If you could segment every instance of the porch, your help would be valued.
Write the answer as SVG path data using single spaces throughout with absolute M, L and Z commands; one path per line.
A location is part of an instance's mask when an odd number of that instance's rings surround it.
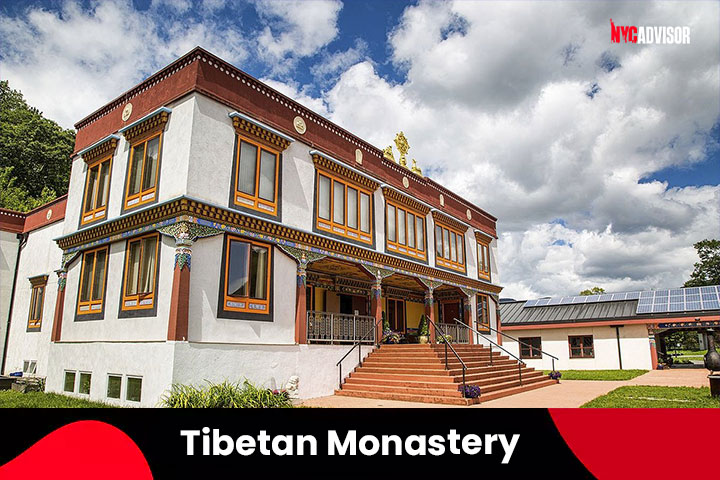
M 435 342 L 435 324 L 454 343 L 465 344 L 474 343 L 468 328 L 457 323 L 455 319 L 463 320 L 466 325 L 473 325 L 474 299 L 458 287 L 441 284 L 429 286 L 414 277 L 377 269 L 372 270 L 360 264 L 328 258 L 323 258 L 308 264 L 304 272 L 303 292 L 298 291 L 298 308 L 298 320 L 301 333 L 298 343 L 329 344 L 350 344 L 358 342 L 368 345 L 377 344 L 382 338 L 382 319 L 388 325 L 390 330 L 398 334 L 401 343 L 418 343 L 418 329 L 421 318 L 424 314 L 433 321 L 430 325 L 430 336 Z

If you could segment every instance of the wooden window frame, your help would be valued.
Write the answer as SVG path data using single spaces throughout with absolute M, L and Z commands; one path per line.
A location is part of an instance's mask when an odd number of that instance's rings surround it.
M 595 358 L 594 339 L 594 335 L 572 335 L 568 337 L 569 359 L 591 358 Z M 573 352 L 572 343 L 572 339 L 576 338 L 582 339 L 580 341 L 580 355 L 575 355 Z M 592 342 L 592 346 L 588 347 L 584 346 L 583 338 L 590 338 Z M 592 354 L 586 354 L 585 351 L 591 349 Z
M 435 221 L 435 227 L 441 229 L 441 234 L 440 238 L 441 244 L 441 249 L 437 249 L 437 239 L 435 237 L 436 252 L 435 250 L 436 265 L 460 272 L 465 273 L 465 263 L 467 259 L 467 254 L 465 246 L 465 233 L 441 223 Z M 442 253 L 444 249 L 445 236 L 443 230 L 448 231 L 448 238 L 452 238 L 452 233 L 459 235 L 462 239 L 461 245 L 463 252 L 463 262 L 461 263 L 450 259 L 446 259 Z M 436 237 L 436 230 L 434 229 L 434 233 Z M 452 246 L 450 246 L 450 251 L 452 251 Z M 457 249 L 457 240 L 455 246 Z
M 427 259 L 427 255 L 426 220 L 425 215 L 400 204 L 386 199 L 385 214 L 385 232 L 386 246 L 387 250 L 391 252 L 409 256 L 423 261 Z M 415 247 L 410 247 L 408 236 L 409 231 L 408 226 L 409 224 L 408 219 L 409 215 L 413 215 L 415 219 L 420 218 L 423 226 L 422 231 L 423 250 L 417 248 L 419 236 L 417 230 L 417 225 L 416 220 L 414 225 L 415 239 Z M 390 241 L 388 233 L 389 218 L 388 213 L 390 205 L 396 209 L 395 220 L 396 241 Z M 405 244 L 399 242 L 398 227 L 398 210 L 403 210 L 405 213 L 405 224 L 406 240 Z
M 271 280 L 273 264 L 272 259 L 273 250 L 272 245 L 232 235 L 228 235 L 226 239 L 223 253 L 224 257 L 224 267 L 223 276 L 221 284 L 223 301 L 222 306 L 223 310 L 227 312 L 245 313 L 267 315 L 271 313 L 271 290 L 272 284 Z M 248 297 L 241 297 L 229 296 L 227 293 L 227 285 L 230 262 L 230 244 L 234 241 L 259 246 L 267 249 L 268 253 L 266 283 L 266 290 L 267 294 L 265 299 L 255 299 Z M 238 303 L 244 302 L 243 306 L 235 305 L 229 305 L 229 302 Z M 264 308 L 257 308 L 261 306 Z
M 102 313 L 104 309 L 105 290 L 107 281 L 109 258 L 109 247 L 105 246 L 83 252 L 82 262 L 80 268 L 80 276 L 78 290 L 77 308 L 76 312 L 78 316 Z M 104 250 L 106 251 L 104 274 L 102 281 L 101 298 L 98 300 L 92 300 L 92 293 L 94 285 L 95 272 L 97 267 L 97 254 Z M 90 301 L 82 301 L 81 296 L 85 279 L 83 278 L 84 268 L 87 256 L 92 253 L 94 254 L 93 261 L 93 268 L 90 277 L 91 282 L 90 289 Z M 99 308 L 92 308 L 95 307 L 99 306 Z
M 156 131 L 139 139 L 135 139 L 131 146 L 128 160 L 124 200 L 123 204 L 125 210 L 134 209 L 157 200 L 157 193 L 159 181 L 163 139 L 163 131 Z M 148 143 L 155 138 L 159 138 L 158 143 L 158 149 L 156 165 L 155 182 L 154 186 L 144 190 L 142 188 L 142 182 L 145 172 L 145 155 Z M 131 176 L 132 165 L 135 149 L 142 144 L 144 149 L 142 170 L 140 171 L 141 185 L 140 190 L 137 194 L 130 195 L 129 191 Z M 134 202 L 137 198 L 138 202 Z
M 128 311 L 149 310 L 155 307 L 157 296 L 158 274 L 158 268 L 161 237 L 159 233 L 155 232 L 128 239 L 126 243 L 125 254 L 124 272 L 123 275 L 122 292 L 121 311 Z M 128 265 L 130 258 L 130 246 L 136 242 L 140 242 L 142 248 L 142 240 L 152 237 L 157 237 L 154 267 L 153 286 L 153 291 L 149 293 L 139 293 L 131 295 L 127 295 L 127 277 L 129 273 Z M 141 251 L 139 265 L 142 266 L 143 251 Z M 128 305 L 125 303 L 136 301 L 135 305 Z M 150 299 L 151 303 L 140 304 L 142 302 L 148 300 Z
M 28 332 L 41 330 L 45 303 L 45 297 L 48 275 L 41 275 L 30 279 L 31 285 L 31 295 L 28 315 L 27 330 Z M 36 309 L 36 305 L 38 296 L 40 300 L 39 305 L 39 309 Z
M 281 168 L 280 161 L 281 151 L 243 135 L 236 134 L 237 144 L 234 161 L 234 180 L 232 202 L 234 206 L 251 209 L 267 215 L 278 216 L 279 187 L 280 169 Z M 255 195 L 250 195 L 238 190 L 239 174 L 241 147 L 242 142 L 250 144 L 257 148 L 255 175 Z M 261 158 L 261 154 L 263 150 L 275 156 L 274 201 L 269 201 L 260 197 L 259 190 Z
M 490 300 L 488 295 L 481 294 L 477 294 L 476 297 L 477 326 L 477 330 L 483 333 L 490 333 L 490 323 L 489 304 Z
M 490 247 L 489 243 L 477 241 L 477 259 L 478 277 L 490 281 L 491 279 L 490 254 Z
M 324 171 L 316 170 L 316 187 L 315 222 L 316 228 L 320 231 L 326 232 L 358 242 L 373 245 L 373 193 L 367 189 L 357 184 Z M 320 200 L 319 188 L 321 175 L 330 179 L 330 220 L 324 219 L 319 216 Z M 339 183 L 343 185 L 344 189 L 344 208 L 343 225 L 334 221 L 334 195 L 335 183 Z M 352 188 L 358 191 L 357 212 L 358 216 L 357 221 L 358 228 L 353 228 L 346 226 L 348 217 L 348 188 Z M 369 232 L 365 232 L 361 230 L 361 193 L 367 194 L 369 200 L 368 211 Z
M 541 350 L 542 346 L 542 337 L 519 337 L 519 350 L 521 359 L 542 359 L 542 354 Z M 531 342 L 538 339 L 539 346 L 534 346 Z
M 112 173 L 112 155 L 100 159 L 91 163 L 87 167 L 84 197 L 83 195 L 82 212 L 80 222 L 81 226 L 96 222 L 107 218 L 107 211 Z M 96 196 L 100 183 L 100 174 L 102 167 L 107 161 L 108 165 L 108 185 L 105 194 L 107 197 L 103 206 L 93 208 L 86 210 L 87 199 L 89 195 Z M 98 166 L 98 172 L 97 181 L 95 185 L 91 187 L 89 183 L 91 170 Z

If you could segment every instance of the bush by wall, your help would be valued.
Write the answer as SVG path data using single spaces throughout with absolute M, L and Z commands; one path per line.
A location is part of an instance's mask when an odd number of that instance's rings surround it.
M 271 390 L 257 386 L 246 380 L 241 384 L 225 381 L 216 385 L 210 381 L 206 387 L 197 387 L 190 385 L 174 384 L 169 392 L 164 395 L 161 401 L 161 406 L 169 408 L 292 408 L 292 403 L 287 393 L 283 390 Z

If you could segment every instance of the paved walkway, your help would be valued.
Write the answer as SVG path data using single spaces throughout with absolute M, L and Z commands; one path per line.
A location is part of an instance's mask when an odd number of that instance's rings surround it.
M 600 381 L 566 380 L 558 384 L 486 402 L 466 408 L 576 408 L 621 386 L 630 385 L 675 386 L 708 386 L 708 371 L 704 369 L 672 369 L 670 370 L 654 370 L 628 381 Z M 332 408 L 452 408 L 456 406 L 399 401 L 337 396 L 329 396 L 305 400 L 302 404 L 309 407 Z

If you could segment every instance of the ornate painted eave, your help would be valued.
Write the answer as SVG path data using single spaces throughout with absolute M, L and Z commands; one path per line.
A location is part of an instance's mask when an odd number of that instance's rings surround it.
M 500 286 L 434 268 L 427 265 L 407 260 L 366 248 L 290 227 L 276 222 L 212 205 L 193 199 L 182 197 L 115 219 L 56 239 L 59 246 L 66 254 L 117 241 L 166 226 L 179 221 L 195 222 L 211 227 L 283 246 L 288 246 L 327 256 L 360 264 L 364 267 L 378 268 L 430 281 L 441 281 L 446 284 L 473 289 L 485 293 L 498 293 L 502 290 Z
M 232 112 L 227 115 L 232 119 L 233 125 L 237 133 L 243 135 L 248 135 L 277 148 L 281 151 L 285 150 L 294 140 L 294 139 L 267 125 L 239 112 Z
M 113 154 L 118 142 L 120 138 L 118 135 L 112 134 L 78 152 L 77 155 L 82 157 L 83 161 L 89 164 L 100 158 L 103 158 Z
M 457 230 L 461 232 L 465 232 L 470 226 L 451 217 L 440 212 L 440 211 L 433 209 L 432 214 L 433 219 L 436 224 L 442 224 Z
M 167 107 L 160 107 L 134 122 L 126 126 L 119 130 L 119 133 L 123 134 L 127 141 L 130 142 L 146 133 L 162 129 L 167 122 L 170 114 L 172 110 Z
M 403 194 L 394 188 L 389 186 L 383 186 L 382 190 L 384 197 L 425 215 L 431 211 L 431 207 L 425 203 Z
M 474 230 L 474 234 L 477 241 L 481 243 L 488 244 L 494 239 L 494 237 L 486 233 L 479 230 Z
M 348 166 L 336 159 L 328 155 L 316 150 L 311 150 L 310 154 L 316 167 L 342 177 L 354 183 L 365 187 L 372 191 L 376 190 L 380 186 L 379 182 L 355 169 Z

